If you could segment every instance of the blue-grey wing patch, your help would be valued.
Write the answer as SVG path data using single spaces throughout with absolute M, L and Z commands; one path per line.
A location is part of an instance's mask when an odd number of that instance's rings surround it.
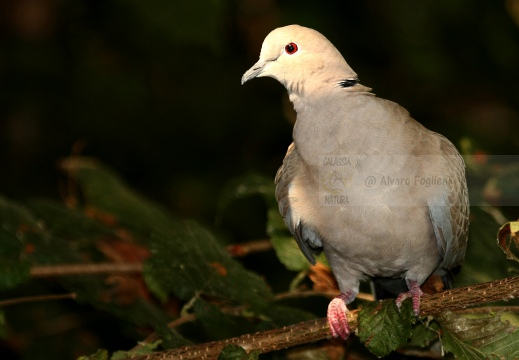
M 295 212 L 290 205 L 290 201 L 289 197 L 290 187 L 295 176 L 301 171 L 301 167 L 303 163 L 299 158 L 293 142 L 288 149 L 282 165 L 279 169 L 275 177 L 276 191 L 275 195 L 278 202 L 279 210 L 284 219 L 286 225 L 290 231 L 294 236 L 297 243 L 300 249 L 308 261 L 314 265 L 316 264 L 315 255 L 322 251 L 322 242 L 318 233 L 313 229 L 305 224 L 303 220 Z

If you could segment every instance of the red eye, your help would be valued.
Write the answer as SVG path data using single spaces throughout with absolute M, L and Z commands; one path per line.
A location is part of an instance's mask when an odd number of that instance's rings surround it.
M 290 55 L 291 55 L 297 52 L 298 50 L 298 45 L 292 42 L 285 46 L 285 52 Z

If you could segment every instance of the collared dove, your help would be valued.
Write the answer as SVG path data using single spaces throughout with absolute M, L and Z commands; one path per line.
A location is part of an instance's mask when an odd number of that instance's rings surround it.
M 360 84 L 357 76 L 334 46 L 320 32 L 296 25 L 274 29 L 264 40 L 259 59 L 242 77 L 242 84 L 256 77 L 270 76 L 284 85 L 297 113 L 297 120 L 293 130 L 293 141 L 275 178 L 276 196 L 281 214 L 306 258 L 315 265 L 314 254 L 323 249 L 342 293 L 330 302 L 327 314 L 332 336 L 346 339 L 350 332 L 346 316 L 347 304 L 354 300 L 359 290 L 359 281 L 369 277 L 378 279 L 391 288 L 391 278 L 404 279 L 407 289 L 396 298 L 398 309 L 405 298 L 412 298 L 414 314 L 419 315 L 421 291 L 420 287 L 432 273 L 445 277 L 451 270 L 460 266 L 464 258 L 467 241 L 469 207 L 463 159 L 453 145 L 444 137 L 427 129 L 410 117 L 409 113 L 396 103 L 376 97 L 369 88 Z

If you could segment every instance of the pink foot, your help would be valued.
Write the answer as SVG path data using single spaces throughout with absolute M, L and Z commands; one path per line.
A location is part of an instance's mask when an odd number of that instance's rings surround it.
M 346 314 L 348 310 L 346 306 L 346 302 L 350 301 L 351 295 L 350 293 L 342 293 L 331 301 L 328 307 L 327 316 L 329 326 L 333 337 L 335 338 L 339 337 L 345 339 L 349 337 L 350 331 Z
M 403 301 L 408 298 L 412 298 L 413 307 L 413 311 L 416 316 L 418 316 L 420 311 L 420 298 L 423 293 L 420 288 L 420 287 L 416 281 L 410 280 L 409 285 L 410 291 L 405 293 L 400 294 L 397 298 L 395 302 L 398 309 L 400 310 Z

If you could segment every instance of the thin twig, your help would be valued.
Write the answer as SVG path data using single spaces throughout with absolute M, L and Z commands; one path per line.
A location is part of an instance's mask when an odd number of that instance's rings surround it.
M 72 299 L 76 299 L 77 295 L 74 293 L 67 294 L 53 295 L 48 295 L 34 296 L 24 297 L 0 301 L 0 307 L 8 306 L 11 305 L 24 303 L 35 302 L 55 300 Z
M 232 244 L 227 246 L 227 250 L 231 256 L 238 257 L 242 257 L 252 253 L 268 251 L 272 249 L 272 245 L 271 244 L 270 239 L 262 239 L 258 240 L 254 240 L 244 243 L 236 244 Z
M 86 263 L 84 264 L 65 264 L 55 265 L 35 266 L 30 269 L 30 275 L 33 277 L 53 277 L 60 276 L 83 275 L 115 274 L 128 273 L 141 273 L 143 268 L 143 263 Z M 231 256 L 238 257 L 246 256 L 251 253 L 267 251 L 273 248 L 269 239 L 252 240 L 242 244 L 229 245 L 227 249 Z
M 82 275 L 114 274 L 127 273 L 142 273 L 143 263 L 87 263 L 85 264 L 67 264 L 44 266 L 35 266 L 30 269 L 30 275 L 33 277 L 52 277 L 59 276 Z
M 65 264 L 55 265 L 35 266 L 31 268 L 30 273 L 31 277 L 53 277 L 60 276 L 83 275 L 115 274 L 128 273 L 141 273 L 143 268 L 143 263 L 86 263 L 84 264 Z M 260 239 L 241 244 L 230 245 L 227 249 L 231 256 L 239 257 L 247 255 L 251 253 L 272 250 L 271 242 L 267 239 Z

